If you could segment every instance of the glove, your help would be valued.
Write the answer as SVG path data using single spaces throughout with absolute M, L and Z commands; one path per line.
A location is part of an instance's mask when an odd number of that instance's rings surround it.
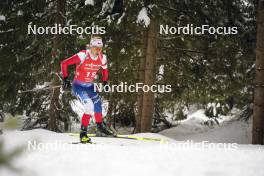
M 71 83 L 69 79 L 67 78 L 69 77 L 65 77 L 64 79 L 63 77 L 63 89 L 65 90 L 71 87 Z
M 108 82 L 107 81 L 103 81 L 103 88 L 107 93 L 109 90 Z

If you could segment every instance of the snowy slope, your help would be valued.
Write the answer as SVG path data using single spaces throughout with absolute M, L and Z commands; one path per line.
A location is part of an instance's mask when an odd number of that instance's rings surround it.
M 146 175 L 157 176 L 161 175 L 170 176 L 194 175 L 198 176 L 209 175 L 221 175 L 245 176 L 252 175 L 259 176 L 264 175 L 263 165 L 264 159 L 264 146 L 241 145 L 231 144 L 224 148 L 215 144 L 202 145 L 201 143 L 187 143 L 171 140 L 167 143 L 152 142 L 146 141 L 139 141 L 123 139 L 97 138 L 93 138 L 93 141 L 97 143 L 88 145 L 78 144 L 79 145 L 68 144 L 68 142 L 77 141 L 78 138 L 66 135 L 43 130 L 32 130 L 30 131 L 12 131 L 6 132 L 1 137 L 5 142 L 5 150 L 9 151 L 13 148 L 22 145 L 27 146 L 27 142 L 35 139 L 39 139 L 39 150 L 25 150 L 22 156 L 13 161 L 14 166 L 23 169 L 23 172 L 16 174 L 6 169 L 0 169 L 0 176 L 24 175 L 31 176 L 85 176 L 89 175 L 96 176 L 102 175 L 113 176 L 125 176 Z M 145 134 L 137 134 L 139 135 L 164 138 L 160 135 L 147 133 Z M 52 145 L 54 147 L 47 147 Z
M 213 127 L 209 127 L 203 124 L 203 123 L 209 119 L 209 118 L 204 115 L 204 110 L 198 110 L 187 117 L 187 119 L 180 122 L 178 126 L 173 128 L 162 131 L 160 134 L 178 140 L 183 141 L 188 140 L 192 140 L 195 142 L 199 142 L 203 141 L 228 143 L 251 144 L 251 133 L 252 119 L 247 122 L 241 120 L 235 120 L 237 114 L 232 116 L 223 116 L 220 120 L 220 125 L 214 125 Z

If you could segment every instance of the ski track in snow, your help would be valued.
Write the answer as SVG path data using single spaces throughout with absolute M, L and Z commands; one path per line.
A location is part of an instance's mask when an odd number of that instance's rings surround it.
M 6 169 L 0 169 L 0 176 L 47 176 L 51 175 L 56 176 L 85 176 L 89 175 L 96 176 L 103 175 L 112 176 L 127 175 L 125 176 L 146 175 L 157 176 L 161 175 L 170 176 L 197 175 L 195 176 L 213 175 L 220 176 L 225 175 L 244 176 L 255 175 L 263 176 L 264 172 L 262 164 L 264 161 L 264 146 L 242 145 L 237 145 L 236 149 L 229 150 L 211 149 L 200 147 L 197 148 L 193 147 L 187 148 L 176 144 L 182 144 L 183 142 L 177 141 L 170 139 L 168 143 L 164 143 L 111 138 L 92 138 L 92 140 L 98 144 L 76 144 L 68 144 L 69 142 L 78 141 L 78 137 L 69 136 L 66 134 L 52 132 L 38 129 L 39 130 L 21 131 L 11 131 L 5 132 L 3 136 L 5 143 L 5 151 L 9 151 L 14 148 L 20 145 L 27 146 L 27 141 L 37 139 L 41 144 L 56 143 L 63 144 L 70 150 L 53 149 L 30 151 L 26 149 L 23 154 L 12 161 L 15 167 L 22 168 L 22 172 L 16 174 Z M 146 137 L 156 137 L 169 139 L 161 135 L 148 133 L 138 135 Z

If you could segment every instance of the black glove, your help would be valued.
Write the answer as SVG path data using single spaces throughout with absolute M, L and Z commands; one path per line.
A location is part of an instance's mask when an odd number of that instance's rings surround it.
M 106 92 L 110 91 L 109 90 L 108 82 L 107 81 L 103 81 L 103 87 Z
M 65 77 L 64 79 L 63 77 L 63 89 L 65 90 L 71 87 L 71 83 L 69 79 L 67 78 L 69 77 Z

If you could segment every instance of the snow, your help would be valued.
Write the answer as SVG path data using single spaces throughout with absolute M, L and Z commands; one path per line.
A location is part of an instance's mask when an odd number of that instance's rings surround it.
M 115 0 L 107 0 L 103 3 L 102 8 L 102 9 L 100 13 L 102 15 L 103 15 L 107 12 L 111 12 L 114 6 Z
M 220 106 L 220 103 L 208 103 L 207 106 L 208 109 L 211 108 L 213 109 L 213 115 L 214 117 L 217 116 L 217 108 L 221 107 Z
M 126 53 L 125 48 L 122 48 L 120 51 L 121 54 L 125 54 Z
M 11 176 L 19 175 L 22 176 L 47 176 L 51 175 L 62 176 L 71 176 L 76 175 L 80 176 L 89 175 L 98 176 L 96 175 L 121 176 L 125 175 L 127 176 L 142 175 L 161 176 L 159 175 L 174 176 L 193 175 L 197 176 L 212 175 L 222 175 L 245 176 L 251 175 L 260 176 L 264 175 L 262 163 L 264 162 L 264 146 L 254 145 L 223 144 L 221 148 L 217 143 L 200 143 L 177 141 L 170 139 L 165 143 L 108 138 L 95 138 L 91 139 L 97 144 L 77 145 L 67 143 L 78 140 L 78 137 L 69 136 L 66 134 L 52 132 L 38 129 L 29 131 L 5 131 L 1 137 L 5 142 L 4 149 L 6 152 L 11 150 L 18 146 L 25 145 L 25 150 L 23 154 L 12 161 L 15 167 L 22 168 L 22 172 L 16 173 L 4 168 L 0 169 L 0 175 Z M 140 136 L 169 139 L 161 135 L 148 133 L 136 134 Z M 38 142 L 35 149 L 32 147 L 36 138 Z M 30 146 L 27 141 L 31 141 Z
M 21 10 L 18 10 L 17 15 L 19 16 L 21 16 L 25 13 Z
M 164 65 L 160 65 L 158 71 L 159 72 L 157 78 L 158 81 L 162 80 L 164 73 Z
M 12 160 L 12 165 L 23 170 L 16 173 L 6 168 L 0 168 L 0 175 L 9 176 L 39 176 L 58 175 L 69 176 L 76 175 L 80 176 L 93 175 L 123 176 L 145 175 L 158 176 L 162 175 L 171 176 L 178 176 L 193 175 L 197 176 L 212 175 L 219 175 L 246 176 L 251 175 L 260 176 L 264 175 L 262 163 L 264 162 L 264 146 L 258 145 L 251 145 L 251 130 L 252 120 L 246 122 L 238 119 L 237 116 L 241 111 L 235 108 L 229 116 L 220 116 L 219 121 L 220 125 L 208 126 L 203 125 L 209 118 L 205 115 L 205 111 L 202 109 L 194 111 L 191 109 L 187 119 L 180 121 L 178 126 L 163 131 L 158 134 L 150 133 L 144 133 L 134 134 L 138 136 L 164 139 L 160 142 L 154 141 L 143 141 L 112 138 L 91 138 L 97 144 L 80 144 L 74 145 L 69 142 L 79 141 L 78 136 L 71 136 L 67 133 L 57 133 L 46 130 L 40 129 L 25 131 L 4 131 L 4 135 L 0 135 L 0 141 L 4 141 L 4 153 L 8 153 L 20 146 L 24 146 L 24 152 L 19 156 Z
M 139 13 L 137 17 L 137 23 L 139 23 L 143 22 L 144 26 L 147 27 L 150 23 L 150 18 L 148 16 L 147 10 L 144 6 Z
M 42 84 L 37 84 L 34 89 L 41 89 L 45 88 L 51 84 L 49 82 L 45 82 Z
M 94 0 L 85 0 L 85 5 L 90 5 L 94 6 Z
M 219 121 L 220 125 L 209 126 L 203 125 L 207 121 L 211 119 L 204 114 L 204 110 L 201 109 L 191 114 L 184 120 L 180 121 L 178 126 L 173 128 L 168 129 L 159 133 L 161 134 L 170 137 L 176 140 L 192 140 L 195 142 L 207 141 L 216 143 L 223 142 L 230 142 L 242 144 L 251 144 L 251 133 L 252 119 L 247 122 L 240 120 L 235 120 L 239 111 L 234 109 L 234 115 L 228 116 L 220 116 Z
M 124 12 L 121 17 L 118 19 L 117 24 L 120 24 L 121 23 L 123 18 L 124 18 L 125 14 Z
M 6 19 L 6 17 L 2 15 L 0 15 L 0 21 L 5 21 Z
M 45 14 L 43 13 L 39 12 L 35 14 L 35 16 L 40 18 Z M 28 24 L 31 25 L 31 23 Z

